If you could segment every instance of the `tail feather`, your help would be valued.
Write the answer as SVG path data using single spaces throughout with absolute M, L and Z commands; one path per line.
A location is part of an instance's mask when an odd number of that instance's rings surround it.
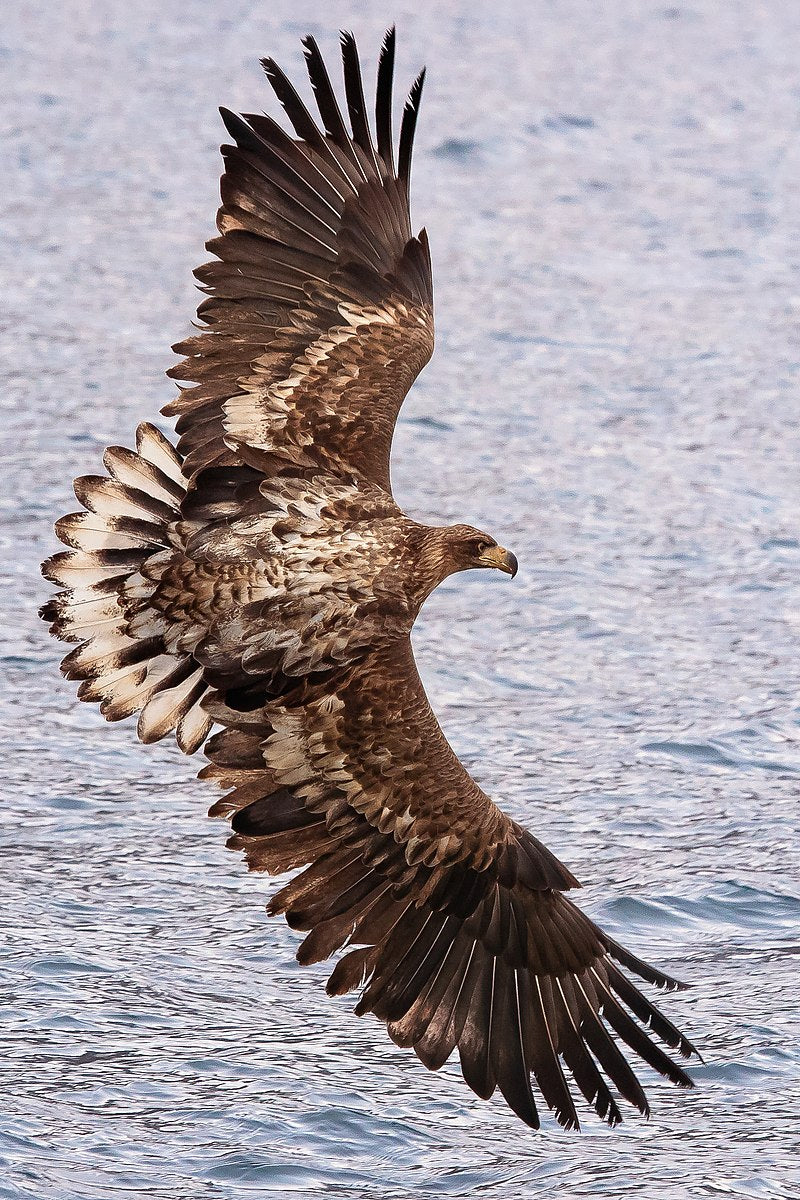
M 72 599 L 68 602 L 64 600 L 64 594 L 58 594 L 40 608 L 40 616 L 52 625 L 54 631 L 63 642 L 80 642 L 96 633 L 123 629 L 123 619 L 115 595 L 102 595 L 81 601 Z
M 85 476 L 75 481 L 75 494 L 85 510 L 62 517 L 56 524 L 56 535 L 70 549 L 52 556 L 42 565 L 43 576 L 64 588 L 41 608 L 40 615 L 51 624 L 51 632 L 61 640 L 80 644 L 63 659 L 62 670 L 67 677 L 81 682 L 77 693 L 82 700 L 99 703 L 101 713 L 112 722 L 140 712 L 138 732 L 142 741 L 152 742 L 174 731 L 181 749 L 190 754 L 203 743 L 213 722 L 200 704 L 209 690 L 191 653 L 177 650 L 168 637 L 173 631 L 168 617 L 151 605 L 159 580 L 173 558 L 173 540 L 187 486 L 177 452 L 154 426 L 143 423 L 136 432 L 137 451 L 111 446 L 103 457 L 108 476 Z
M 124 579 L 137 568 L 143 557 L 141 551 L 114 547 L 102 550 L 91 551 L 58 552 L 42 565 L 42 574 L 49 580 L 77 593 L 75 599 L 79 601 L 95 599 L 98 595 L 116 592 L 119 581 Z
M 74 480 L 75 495 L 84 508 L 95 514 L 112 518 L 123 517 L 152 520 L 166 529 L 170 521 L 174 520 L 177 512 L 177 506 L 151 496 L 137 487 L 121 483 L 115 479 L 103 476 L 85 476 Z
M 123 516 L 102 516 L 90 511 L 86 511 L 67 515 L 59 519 L 55 527 L 58 538 L 68 547 L 89 551 L 101 550 L 111 547 L 137 549 L 142 546 L 165 546 L 163 526 L 151 521 Z
M 145 455 L 119 447 L 110 447 L 104 452 L 103 461 L 110 476 L 121 484 L 146 492 L 151 499 L 159 500 L 171 507 L 179 506 L 187 489 L 180 468 L 180 463 L 171 459 L 165 465 L 177 467 L 177 474 L 170 475 L 159 466 L 157 461 L 150 461 Z M 157 443 L 143 435 L 137 439 L 146 450 Z

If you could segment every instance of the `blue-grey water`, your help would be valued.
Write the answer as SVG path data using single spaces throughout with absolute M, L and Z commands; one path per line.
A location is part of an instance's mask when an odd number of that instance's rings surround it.
M 469 3 L 362 2 L 145 0 L 87 3 L 10 5 L 2 23 L 2 410 L 3 737 L 0 1199 L 33 1200 L 236 1200 L 243 1196 L 430 1197 L 796 1197 L 800 1194 L 799 837 L 800 432 L 800 7 L 780 1 Z M 247 110 L 268 104 L 256 58 L 269 52 L 298 72 L 300 35 L 311 30 L 332 53 L 338 24 L 354 27 L 371 70 L 383 26 L 398 21 L 401 75 L 429 64 L 414 177 L 415 218 L 431 231 L 437 291 L 438 349 L 401 416 L 393 468 L 397 495 L 415 516 L 482 524 L 519 555 L 517 580 L 458 577 L 430 600 L 414 638 L 422 672 L 447 734 L 484 787 L 550 845 L 586 883 L 582 903 L 622 941 L 695 986 L 662 1002 L 703 1051 L 691 1094 L 647 1076 L 654 1115 L 611 1132 L 587 1114 L 583 1134 L 526 1131 L 501 1103 L 475 1100 L 451 1065 L 436 1077 L 322 990 L 325 968 L 300 970 L 293 958 L 298 937 L 263 912 L 272 881 L 248 875 L 205 812 L 213 797 L 173 746 L 138 747 L 131 727 L 107 726 L 58 675 L 59 650 L 34 614 L 46 591 L 36 565 L 53 548 L 52 519 L 71 508 L 70 478 L 97 470 L 105 444 L 125 441 L 171 396 L 169 343 L 185 335 L 197 300 L 191 277 L 216 212 L 220 103 Z

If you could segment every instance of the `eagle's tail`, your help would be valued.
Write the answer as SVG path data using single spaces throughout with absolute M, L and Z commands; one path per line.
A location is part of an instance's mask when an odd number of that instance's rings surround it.
M 117 447 L 107 449 L 103 459 L 109 476 L 85 476 L 75 481 L 75 493 L 85 510 L 65 516 L 56 523 L 57 536 L 70 550 L 53 555 L 42 565 L 43 576 L 65 588 L 44 605 L 39 614 L 51 624 L 51 632 L 63 641 L 80 643 L 61 663 L 67 678 L 80 680 L 79 699 L 97 702 L 107 720 L 120 720 L 140 710 L 138 733 L 143 742 L 155 741 L 174 730 L 180 747 L 189 754 L 203 742 L 212 724 L 200 703 L 208 689 L 196 661 L 175 642 L 176 631 L 152 603 L 161 577 L 176 554 L 170 537 L 188 488 L 176 450 L 153 425 L 143 424 L 137 429 L 136 452 Z

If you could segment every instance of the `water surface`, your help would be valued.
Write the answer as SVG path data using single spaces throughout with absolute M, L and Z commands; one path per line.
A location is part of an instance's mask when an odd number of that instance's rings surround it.
M 800 1020 L 797 1013 L 800 744 L 798 697 L 800 190 L 800 11 L 793 5 L 615 3 L 603 16 L 584 3 L 411 4 L 143 0 L 94 4 L 19 4 L 0 31 L 3 148 L 2 553 L 3 912 L 0 1199 L 41 1200 L 274 1196 L 399 1197 L 795 1197 L 799 1194 Z M 416 517 L 481 524 L 519 555 L 517 580 L 460 577 L 427 605 L 415 639 L 421 670 L 448 735 L 479 781 L 586 881 L 582 902 L 618 939 L 696 986 L 663 1002 L 705 1054 L 689 1095 L 648 1077 L 654 1117 L 609 1132 L 588 1113 L 583 1134 L 527 1133 L 500 1102 L 480 1103 L 449 1066 L 436 1077 L 322 990 L 326 969 L 295 966 L 296 935 L 263 912 L 272 882 L 248 876 L 205 811 L 213 798 L 173 746 L 138 748 L 131 727 L 108 727 L 57 674 L 58 651 L 34 615 L 46 590 L 36 566 L 53 548 L 52 519 L 71 508 L 70 478 L 97 470 L 104 445 L 124 441 L 171 396 L 169 343 L 185 335 L 197 299 L 190 276 L 212 231 L 222 130 L 215 105 L 257 110 L 268 102 L 258 54 L 300 67 L 299 36 L 310 30 L 332 52 L 337 24 L 353 25 L 371 67 L 384 22 L 398 20 L 402 72 L 429 64 L 414 179 L 415 217 L 431 231 L 437 288 L 438 352 L 403 410 L 393 468 L 397 495 Z

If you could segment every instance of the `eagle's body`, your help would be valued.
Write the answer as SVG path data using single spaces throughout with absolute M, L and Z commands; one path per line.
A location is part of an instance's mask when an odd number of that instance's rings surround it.
M 172 373 L 190 383 L 165 411 L 177 416 L 177 450 L 151 425 L 139 427 L 136 452 L 111 447 L 103 458 L 109 475 L 75 481 L 85 511 L 59 520 L 57 534 L 71 549 L 48 560 L 44 573 L 65 588 L 42 610 L 57 636 L 78 644 L 62 666 L 110 720 L 139 713 L 139 737 L 148 742 L 172 732 L 188 754 L 204 743 L 211 762 L 201 773 L 232 790 L 210 810 L 233 820 L 231 845 L 243 849 L 251 868 L 275 873 L 304 867 L 269 906 L 307 934 L 297 956 L 307 963 L 348 947 L 328 982 L 332 993 L 364 986 L 357 1012 L 372 1011 L 431 1068 L 439 1067 L 457 1047 L 466 1080 L 481 1097 L 498 1087 L 516 1112 L 531 1125 L 539 1124 L 530 1075 L 562 1124 L 577 1125 L 577 1114 L 562 1063 L 601 1116 L 616 1124 L 620 1112 L 608 1083 L 645 1113 L 645 1095 L 609 1030 L 669 1079 L 688 1085 L 687 1075 L 653 1042 L 644 1027 L 687 1054 L 693 1047 L 619 969 L 618 962 L 654 984 L 680 986 L 624 950 L 581 913 L 564 894 L 578 882 L 544 846 L 499 809 L 465 771 L 442 734 L 415 669 L 409 635 L 424 600 L 449 574 L 478 566 L 516 573 L 516 560 L 488 535 L 467 525 L 429 527 L 406 518 L 391 495 L 389 464 L 393 428 L 405 394 L 433 350 L 432 282 L 427 239 L 411 232 L 408 204 L 410 156 L 422 77 L 416 81 L 403 115 L 396 170 L 390 121 L 394 33 L 384 43 L 378 74 L 375 143 L 368 125 L 355 42 L 342 37 L 349 132 L 315 44 L 306 39 L 307 61 L 323 127 L 319 129 L 283 74 L 269 61 L 266 71 L 293 124 L 294 139 L 269 117 L 223 114 L 237 146 L 227 148 L 214 261 L 197 272 L 210 294 L 198 312 L 207 328 L 178 348 L 188 356 Z

